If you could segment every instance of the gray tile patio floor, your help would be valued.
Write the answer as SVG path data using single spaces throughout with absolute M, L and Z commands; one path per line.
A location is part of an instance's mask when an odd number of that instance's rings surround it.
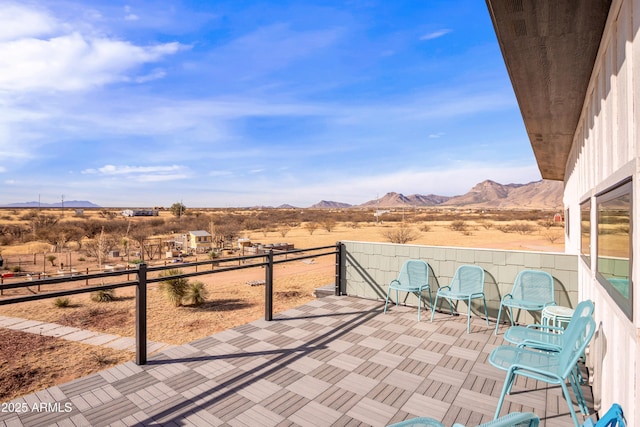
M 382 302 L 348 297 L 330 296 L 279 314 L 270 322 L 261 320 L 150 356 L 148 365 L 138 366 L 131 362 L 64 384 L 14 400 L 0 414 L 0 426 L 129 426 L 133 425 L 196 426 L 346 426 L 365 425 L 380 426 L 417 416 L 430 416 L 450 427 L 455 421 L 472 426 L 492 419 L 505 374 L 488 364 L 487 357 L 494 347 L 503 343 L 502 335 L 494 336 L 492 327 L 479 318 L 473 318 L 471 334 L 466 334 L 466 317 L 438 313 L 433 323 L 428 322 L 429 311 L 418 323 L 416 308 L 393 306 L 385 316 Z M 531 380 L 518 380 L 503 406 L 503 414 L 512 411 L 533 411 L 542 418 L 542 426 L 573 426 L 561 389 Z M 585 387 L 585 395 L 589 401 L 592 393 Z

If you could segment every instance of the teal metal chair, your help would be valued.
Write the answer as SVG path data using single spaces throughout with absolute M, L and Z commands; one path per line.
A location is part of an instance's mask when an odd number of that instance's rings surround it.
M 406 260 L 401 268 L 398 278 L 391 281 L 388 288 L 385 303 L 384 313 L 386 313 L 391 291 L 396 290 L 396 297 L 395 302 L 397 307 L 399 299 L 399 291 L 403 292 L 416 294 L 418 298 L 418 320 L 420 320 L 422 301 L 422 295 L 425 290 L 427 291 L 430 306 L 433 307 L 431 297 L 429 282 L 429 264 L 422 260 Z
M 504 337 L 505 340 L 520 347 L 528 347 L 546 351 L 558 352 L 562 350 L 566 338 L 565 333 L 575 327 L 577 319 L 585 317 L 591 317 L 594 311 L 594 303 L 590 300 L 586 300 L 579 303 L 575 309 L 573 315 L 568 324 L 566 330 L 560 327 L 556 327 L 544 325 L 513 326 L 506 331 Z M 581 412 L 585 415 L 589 413 L 585 399 L 580 386 L 582 379 L 577 364 L 570 378 Z
M 471 304 L 471 300 L 482 298 L 483 300 L 487 326 L 489 326 L 488 315 L 484 290 L 484 271 L 481 267 L 473 265 L 461 265 L 456 269 L 450 285 L 438 288 L 435 300 L 434 307 L 437 307 L 438 298 L 442 298 L 446 299 L 450 306 L 451 315 L 453 315 L 453 307 L 452 300 L 464 300 L 467 304 L 467 333 L 470 333 Z M 436 311 L 432 310 L 431 317 L 432 322 Z
M 512 326 L 504 333 L 504 339 L 512 344 L 517 345 L 553 351 L 560 351 L 563 347 L 565 328 L 536 324 L 526 326 Z M 591 317 L 594 311 L 594 303 L 590 300 L 586 300 L 580 302 L 576 307 L 566 329 L 569 329 L 574 322 L 579 318 L 584 317 Z
M 537 270 L 522 270 L 517 275 L 511 292 L 502 297 L 497 318 L 495 333 L 497 335 L 503 307 L 506 307 L 508 316 L 512 326 L 514 323 L 513 308 L 522 309 L 530 311 L 542 311 L 546 306 L 555 305 L 554 288 L 554 279 L 548 272 Z
M 618 403 L 614 403 L 604 416 L 600 418 L 596 423 L 590 418 L 586 420 L 582 427 L 626 427 L 626 422 L 623 413 L 622 409 Z
M 489 362 L 494 366 L 507 372 L 497 408 L 494 417 L 498 419 L 506 394 L 510 393 L 514 382 L 518 375 L 555 385 L 560 385 L 569 408 L 570 413 L 576 427 L 580 427 L 566 383 L 571 381 L 571 376 L 578 360 L 584 352 L 595 332 L 595 321 L 590 317 L 581 317 L 575 321 L 573 327 L 565 331 L 564 336 L 565 340 L 562 350 L 558 352 L 552 352 L 533 350 L 523 347 L 516 347 L 509 345 L 503 345 L 494 349 L 489 356 Z
M 476 427 L 535 427 L 539 426 L 539 417 L 530 412 L 527 413 L 513 412 L 498 419 L 487 422 Z M 445 427 L 442 423 L 432 418 L 422 417 L 418 417 L 390 425 L 387 427 Z M 457 423 L 452 427 L 465 427 L 464 425 Z

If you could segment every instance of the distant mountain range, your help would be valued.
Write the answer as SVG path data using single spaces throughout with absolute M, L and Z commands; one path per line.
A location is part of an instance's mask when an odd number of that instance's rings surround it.
M 41 203 L 36 201 L 19 203 L 14 203 L 3 205 L 0 207 L 21 208 L 59 208 L 63 207 L 68 208 L 100 208 L 100 206 L 88 201 L 68 200 L 70 201 L 64 201 L 64 207 L 61 202 L 53 203 Z
M 486 180 L 477 184 L 466 194 L 450 197 L 431 194 L 427 195 L 414 194 L 406 196 L 402 194 L 393 192 L 388 193 L 381 198 L 368 201 L 359 205 L 353 205 L 341 202 L 323 200 L 309 207 L 311 208 L 332 209 L 340 209 L 353 207 L 376 208 L 423 207 L 433 206 L 481 208 L 512 209 L 561 209 L 563 205 L 562 199 L 563 193 L 563 182 L 543 180 L 522 184 L 511 184 L 503 185 L 491 180 Z M 61 202 L 52 203 L 26 202 L 24 203 L 14 203 L 0 206 L 14 208 L 61 208 Z M 100 206 L 88 201 L 69 200 L 64 202 L 64 208 L 100 208 Z M 297 208 L 288 204 L 283 204 L 276 208 Z M 269 208 L 263 206 L 253 208 Z
M 462 195 L 451 197 L 430 194 L 426 195 L 415 194 L 407 196 L 392 191 L 381 198 L 372 200 L 359 205 L 352 205 L 331 201 L 322 201 L 311 206 L 313 208 L 379 207 L 384 208 L 413 207 L 439 206 L 448 207 L 490 208 L 511 209 L 519 208 L 528 209 L 561 209 L 563 205 L 562 199 L 563 193 L 563 182 L 542 180 L 524 184 L 511 184 L 503 185 L 491 180 L 486 180 L 474 186 L 468 193 Z

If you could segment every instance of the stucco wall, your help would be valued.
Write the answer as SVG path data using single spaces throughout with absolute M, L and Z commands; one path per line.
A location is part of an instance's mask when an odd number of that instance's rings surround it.
M 524 269 L 540 269 L 548 272 L 555 278 L 555 287 L 556 301 L 558 305 L 574 307 L 578 300 L 578 289 L 577 256 L 569 254 L 461 248 L 408 245 L 345 241 L 345 262 L 344 281 L 342 289 L 347 295 L 384 300 L 389 282 L 396 278 L 403 263 L 408 259 L 421 259 L 427 261 L 433 270 L 431 285 L 433 298 L 438 287 L 447 285 L 453 276 L 457 267 L 463 264 L 472 264 L 480 266 L 485 270 L 485 291 L 490 319 L 495 320 L 499 306 L 500 296 L 510 292 L 517 273 Z M 475 300 L 480 302 L 472 302 L 473 313 L 483 313 L 481 300 Z M 519 319 L 524 322 L 539 321 L 538 316 L 534 319 L 524 311 Z M 407 304 L 417 305 L 417 299 L 412 295 L 407 300 Z M 458 309 L 467 310 L 463 302 Z M 508 320 L 503 315 L 503 321 Z
M 640 38 L 640 0 L 619 0 L 613 1 L 575 135 L 571 155 L 566 166 L 564 202 L 569 209 L 571 235 L 566 238 L 566 247 L 569 252 L 578 253 L 580 248 L 580 201 L 591 200 L 591 263 L 580 258 L 578 264 L 580 298 L 594 300 L 596 309 L 593 315 L 600 328 L 592 346 L 601 346 L 602 360 L 594 363 L 602 369 L 594 375 L 595 383 L 594 392 L 595 404 L 605 410 L 614 402 L 621 403 L 630 425 L 640 425 L 640 388 L 640 300 L 636 286 L 633 303 L 634 319 L 628 319 L 597 280 L 595 260 L 597 256 L 595 195 L 629 177 L 633 178 L 632 219 L 632 285 L 639 282 L 640 226 L 640 185 L 639 139 L 638 126 L 640 119 Z

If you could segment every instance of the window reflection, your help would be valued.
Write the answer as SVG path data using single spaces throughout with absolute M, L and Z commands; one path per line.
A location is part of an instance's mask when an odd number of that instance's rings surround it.
M 580 246 L 581 253 L 585 259 L 590 268 L 590 226 L 591 228 L 590 219 L 591 210 L 590 207 L 590 199 L 588 199 L 580 205 L 581 219 L 581 248 Z
M 596 201 L 598 217 L 597 230 L 597 270 L 600 280 L 613 298 L 627 314 L 631 317 L 632 284 L 630 279 L 631 275 L 631 215 L 632 211 L 631 194 L 631 182 L 627 182 L 599 196 Z

